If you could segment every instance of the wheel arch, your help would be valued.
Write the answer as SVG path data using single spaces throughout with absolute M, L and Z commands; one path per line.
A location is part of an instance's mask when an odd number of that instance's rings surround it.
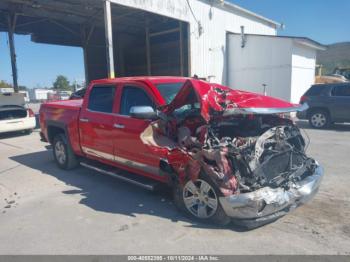
M 51 143 L 52 145 L 54 137 L 59 134 L 64 134 L 66 137 L 68 143 L 70 143 L 66 126 L 62 123 L 54 121 L 48 121 L 47 124 L 47 134 L 50 145 Z
M 325 111 L 329 116 L 330 117 L 331 117 L 331 113 L 329 109 L 326 107 L 319 106 L 317 107 L 313 107 L 309 109 L 308 108 L 307 114 L 307 118 L 309 118 L 313 112 L 320 111 Z

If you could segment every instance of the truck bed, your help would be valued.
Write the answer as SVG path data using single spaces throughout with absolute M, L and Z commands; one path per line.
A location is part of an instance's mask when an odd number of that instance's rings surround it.
M 42 104 L 41 108 L 60 108 L 76 110 L 80 110 L 81 107 L 83 102 L 83 99 L 77 99 L 73 100 L 67 100 L 55 101 L 49 102 Z
M 83 101 L 81 98 L 76 100 L 72 100 L 56 101 L 51 102 L 43 103 L 40 108 L 40 124 L 42 132 L 42 135 L 47 141 L 52 142 L 52 137 L 49 137 L 47 127 L 49 123 L 51 126 L 63 129 L 63 130 L 71 135 L 67 136 L 74 151 L 78 154 L 80 153 L 79 136 L 79 116 Z

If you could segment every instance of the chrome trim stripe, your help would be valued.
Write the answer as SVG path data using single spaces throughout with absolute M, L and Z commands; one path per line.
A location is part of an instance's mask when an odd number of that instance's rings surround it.
M 112 160 L 113 162 L 114 158 L 114 155 L 106 153 L 96 150 L 86 147 L 82 146 L 82 150 L 84 153 L 98 157 L 105 158 L 103 159 Z
M 80 165 L 81 165 L 92 170 L 108 175 L 126 182 L 139 186 L 148 190 L 154 190 L 154 186 L 152 185 L 144 184 L 135 180 L 130 179 L 126 177 L 122 176 L 112 172 L 99 168 L 92 165 L 86 164 L 88 163 L 81 162 Z
M 257 114 L 274 114 L 283 113 L 298 112 L 307 110 L 310 107 L 305 103 L 297 107 L 279 108 L 232 108 L 234 109 L 225 110 L 223 115 L 225 116 L 233 114 L 252 114 L 250 113 Z
M 86 154 L 88 154 L 94 156 L 99 157 L 116 162 L 129 167 L 137 169 L 156 175 L 160 175 L 159 168 L 142 163 L 134 161 L 117 156 L 107 153 L 103 152 L 87 147 L 82 146 L 82 151 Z

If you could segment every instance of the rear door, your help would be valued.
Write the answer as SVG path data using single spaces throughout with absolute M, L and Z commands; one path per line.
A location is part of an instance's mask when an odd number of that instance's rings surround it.
M 159 163 L 161 156 L 159 155 L 155 155 L 141 140 L 140 135 L 152 121 L 147 119 L 138 119 L 130 116 L 130 108 L 133 106 L 150 106 L 155 109 L 158 103 L 145 85 L 132 82 L 134 83 L 127 83 L 123 84 L 122 89 L 118 91 L 118 96 L 120 99 L 118 111 L 114 119 L 115 134 L 114 139 L 115 151 L 114 149 L 115 161 L 131 168 L 146 172 L 148 174 L 159 176 Z
M 79 128 L 82 151 L 87 155 L 112 161 L 114 160 L 113 151 L 113 133 L 114 129 L 113 124 L 114 119 L 113 112 L 116 90 L 116 85 L 94 85 L 87 94 L 87 99 L 85 99 L 80 115 L 79 122 Z
M 331 104 L 332 115 L 334 120 L 343 121 L 350 121 L 350 84 L 344 84 L 340 85 L 336 85 L 332 90 L 331 95 L 331 100 L 332 106 Z

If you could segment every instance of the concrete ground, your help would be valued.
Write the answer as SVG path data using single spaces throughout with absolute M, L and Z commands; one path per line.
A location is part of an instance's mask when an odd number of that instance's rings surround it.
M 37 130 L 31 135 L 1 135 L 0 143 L 0 254 L 350 254 L 350 166 L 350 126 L 340 124 L 331 130 L 310 130 L 305 123 L 300 122 L 312 140 L 308 152 L 324 166 L 326 174 L 321 189 L 312 202 L 299 208 L 276 222 L 251 231 L 244 231 L 233 226 L 220 228 L 194 223 L 182 216 L 175 208 L 170 197 L 163 193 L 153 193 L 83 168 L 68 172 L 58 169 L 53 161 L 52 152 L 45 148 L 46 144 L 39 141 L 39 134 Z

